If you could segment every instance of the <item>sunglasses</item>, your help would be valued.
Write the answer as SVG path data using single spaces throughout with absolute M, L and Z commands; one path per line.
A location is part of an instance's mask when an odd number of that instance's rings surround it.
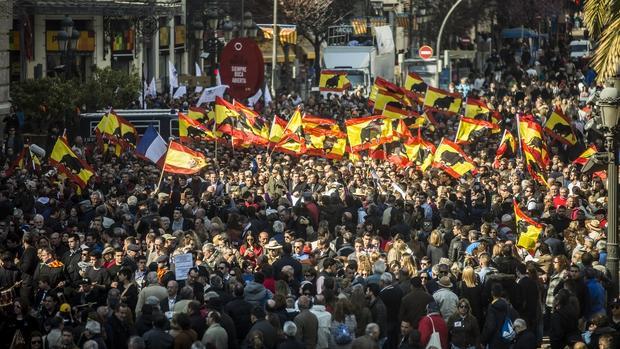
M 462 304 L 457 307 L 464 309 L 470 308 L 466 305 L 466 304 Z

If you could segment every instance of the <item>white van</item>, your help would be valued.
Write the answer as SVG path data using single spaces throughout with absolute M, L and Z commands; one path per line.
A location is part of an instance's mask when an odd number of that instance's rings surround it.
M 575 40 L 570 42 L 569 46 L 570 48 L 570 58 L 573 60 L 578 60 L 590 56 L 592 52 L 592 46 L 590 40 Z

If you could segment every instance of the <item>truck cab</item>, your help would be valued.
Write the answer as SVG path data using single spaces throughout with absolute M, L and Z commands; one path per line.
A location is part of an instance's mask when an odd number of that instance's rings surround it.
M 375 78 L 379 76 L 389 81 L 394 81 L 394 72 L 395 52 L 393 39 L 391 30 L 389 26 L 373 27 L 373 36 L 353 36 L 353 26 L 330 26 L 327 40 L 328 46 L 324 48 L 321 64 L 321 70 L 340 71 L 346 72 L 347 78 L 350 82 L 352 90 L 361 88 L 367 96 Z M 377 33 L 382 37 L 377 41 Z

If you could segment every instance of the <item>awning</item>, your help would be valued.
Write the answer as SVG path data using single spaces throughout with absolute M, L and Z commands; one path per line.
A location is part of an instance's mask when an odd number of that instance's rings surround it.
M 316 58 L 314 47 L 305 37 L 301 37 L 298 44 L 300 46 L 301 50 L 308 60 L 315 60 Z
M 265 64 L 271 64 L 272 60 L 272 41 L 265 41 L 258 44 L 262 52 Z M 282 46 L 278 44 L 276 55 L 276 63 L 284 63 L 285 57 Z M 295 54 L 295 46 L 290 44 L 289 55 L 288 53 L 289 63 L 293 63 L 296 57 Z

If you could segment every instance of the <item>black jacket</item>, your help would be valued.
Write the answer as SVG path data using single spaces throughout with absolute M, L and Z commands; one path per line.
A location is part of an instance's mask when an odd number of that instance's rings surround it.
M 511 349 L 535 349 L 538 347 L 536 338 L 534 334 L 531 330 L 527 329 L 519 334 L 517 334 L 514 345 Z
M 567 305 L 559 309 L 554 310 L 551 316 L 550 324 L 551 328 L 549 333 L 551 348 L 554 349 L 562 349 L 574 339 L 579 339 L 578 319 L 579 317 L 578 310 L 573 308 L 571 305 Z
M 500 298 L 490 305 L 487 312 L 486 320 L 481 333 L 481 342 L 495 349 L 506 349 L 510 348 L 510 344 L 503 341 L 501 337 L 501 330 L 507 316 L 513 321 L 518 317 L 518 314 L 506 300 Z
M 536 281 L 527 276 L 526 276 L 517 282 L 518 290 L 517 302 L 514 304 L 515 308 L 523 319 L 525 320 L 529 329 L 535 328 L 542 315 L 540 294 L 540 290 Z
M 417 328 L 420 318 L 426 314 L 426 305 L 434 301 L 433 297 L 422 289 L 413 288 L 410 292 L 402 298 L 401 305 L 399 312 L 399 319 L 402 321 L 406 321 L 410 322 L 413 328 Z

